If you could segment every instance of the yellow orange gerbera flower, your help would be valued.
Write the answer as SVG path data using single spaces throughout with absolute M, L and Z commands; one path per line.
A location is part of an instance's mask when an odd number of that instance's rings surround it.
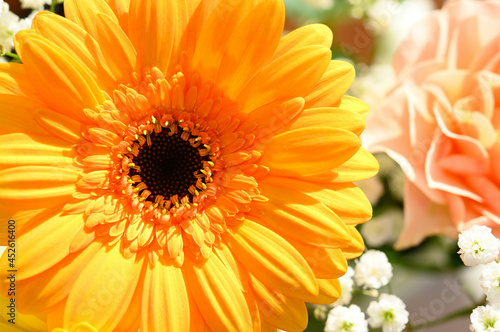
M 304 302 L 331 303 L 340 295 L 339 277 L 347 271 L 346 259 L 358 256 L 363 250 L 363 241 L 354 226 L 371 218 L 371 205 L 353 182 L 372 176 L 378 169 L 375 159 L 359 146 L 367 105 L 344 94 L 355 76 L 351 65 L 330 59 L 331 32 L 321 24 L 301 28 L 281 39 L 285 11 L 281 0 L 168 0 L 67 0 L 64 5 L 67 19 L 44 11 L 35 17 L 32 30 L 16 34 L 15 44 L 23 64 L 0 64 L 0 207 L 16 224 L 18 254 L 16 258 L 18 311 L 28 314 L 46 312 L 48 328 L 69 330 L 86 323 L 101 331 L 197 331 L 206 328 L 213 331 L 304 330 L 308 320 Z M 8 263 L 4 254 L 1 266 Z

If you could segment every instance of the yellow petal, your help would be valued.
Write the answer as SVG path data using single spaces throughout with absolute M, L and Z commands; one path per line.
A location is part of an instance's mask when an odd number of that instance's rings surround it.
M 275 59 L 292 50 L 312 45 L 321 45 L 330 48 L 332 44 L 333 36 L 332 32 L 328 26 L 321 24 L 311 24 L 299 28 L 292 31 L 282 38 L 273 57 Z
M 366 179 L 370 178 L 374 176 L 378 173 L 379 167 L 378 161 L 376 160 L 374 156 L 363 148 L 360 148 L 355 155 L 341 165 L 336 167 L 335 171 L 337 174 L 333 181 L 337 183 L 352 182 L 360 181 Z
M 268 61 L 275 51 L 282 34 L 285 16 L 284 3 L 280 0 L 271 0 L 269 1 L 264 1 L 257 5 L 233 31 L 222 59 L 216 82 L 217 86 L 224 90 L 225 94 L 231 98 L 236 97 L 241 90 L 260 67 Z
M 286 296 L 272 289 L 267 287 L 256 278 L 252 277 L 251 280 L 252 289 L 256 297 L 259 308 L 259 312 L 263 320 L 268 322 L 275 327 L 288 331 L 303 331 L 307 326 L 308 317 L 305 303 L 301 300 L 294 299 Z
M 350 63 L 343 61 L 332 60 L 329 65 L 328 68 L 317 84 L 313 87 L 307 96 L 305 96 L 307 108 L 320 107 L 331 107 L 336 105 L 340 99 L 347 91 L 350 87 L 354 79 L 355 73 L 354 67 Z
M 26 133 L 40 135 L 46 135 L 49 133 L 36 122 L 33 116 L 34 112 L 38 109 L 46 107 L 41 101 L 35 101 L 16 95 L 6 94 L 0 94 L 0 104 L 2 105 L 2 111 L 0 114 L 0 131 L 2 134 L 23 132 Z M 0 71 L 0 80 L 2 80 L 1 86 L 3 86 L 4 82 L 1 68 Z M 0 93 L 1 93 L 1 87 L 0 88 Z
M 190 315 L 188 295 L 187 290 L 181 269 L 160 260 L 154 267 L 149 263 L 146 271 L 142 301 L 142 310 L 141 331 L 149 332 L 162 331 L 189 331 Z
M 19 166 L 37 165 L 54 166 L 69 166 L 73 164 L 73 156 L 70 145 L 63 141 L 49 136 L 31 135 L 27 135 L 23 133 L 15 133 L 0 136 L 0 168 Z
M 316 280 L 313 273 L 302 256 L 286 241 L 281 237 L 267 228 L 249 220 L 245 220 L 239 228 L 230 237 L 228 234 L 228 245 L 236 257 L 247 269 L 252 274 L 267 286 L 280 292 L 288 296 L 300 299 L 307 299 L 317 295 L 317 287 Z
M 318 81 L 325 71 L 330 61 L 331 55 L 330 49 L 323 46 L 307 46 L 287 53 L 272 62 L 262 69 L 262 71 L 252 78 L 236 99 L 245 113 L 279 99 L 301 97 L 305 95 Z
M 32 84 L 32 80 L 26 73 L 25 67 L 21 64 L 15 63 L 0 63 L 0 80 L 2 83 L 0 86 L 0 95 L 13 95 L 27 98 L 37 100 L 38 92 Z
M 260 187 L 263 195 L 270 199 L 268 202 L 259 205 L 263 212 L 262 222 L 263 222 L 287 237 L 313 245 L 329 248 L 339 248 L 346 247 L 350 242 L 350 235 L 346 225 L 339 217 L 323 204 L 301 192 L 293 190 L 284 190 L 283 188 L 268 184 L 262 183 Z
M 275 136 L 265 147 L 261 161 L 261 164 L 269 167 L 272 173 L 279 174 L 292 175 L 296 174 L 303 175 L 313 175 L 322 173 L 330 170 L 340 165 L 348 160 L 359 150 L 361 143 L 358 137 L 354 134 L 345 130 L 319 127 L 321 128 L 304 128 L 288 131 Z
M 340 282 L 336 279 L 319 279 L 318 282 L 320 290 L 318 296 L 309 303 L 318 304 L 324 304 L 322 305 L 330 304 L 336 301 L 340 297 L 341 293 L 341 287 Z
M 364 241 L 362 237 L 355 227 L 353 226 L 348 226 L 348 229 L 351 235 L 351 242 L 349 246 L 345 248 L 341 248 L 345 258 L 347 259 L 351 259 L 359 257 L 363 252 L 364 250 Z
M 134 256 L 128 259 L 124 258 L 120 250 L 119 242 L 112 247 L 103 247 L 86 266 L 77 279 L 68 297 L 64 313 L 64 327 L 71 329 L 80 322 L 87 322 L 91 324 L 100 332 L 112 332 L 125 314 L 133 295 L 139 279 L 144 263 L 144 258 Z
M 0 170 L 0 205 L 2 209 L 10 210 L 23 209 L 37 209 L 46 206 L 51 206 L 55 204 L 64 202 L 75 190 L 75 184 L 78 179 L 80 172 L 74 169 L 68 168 L 45 166 L 21 166 Z
M 203 265 L 199 266 L 192 262 L 190 258 L 186 260 L 182 269 L 183 273 L 187 280 L 187 284 L 196 303 L 205 321 L 212 331 L 250 331 L 252 328 L 252 322 L 248 306 L 242 292 L 236 279 L 231 272 L 227 269 L 216 255 L 212 255 Z
M 105 0 L 82 1 L 80 0 L 66 0 L 64 3 L 64 7 L 65 17 L 77 24 L 85 30 L 95 39 L 97 39 L 97 34 L 96 17 L 99 12 L 108 16 L 116 22 L 118 22 L 118 20 L 113 12 Z
M 295 129 L 311 127 L 326 127 L 347 130 L 359 136 L 363 131 L 365 127 L 365 119 L 360 115 L 347 109 L 328 107 L 323 107 L 321 108 L 313 108 L 304 110 L 301 115 L 290 127 L 291 130 Z
M 99 45 L 93 37 L 81 27 L 69 20 L 59 15 L 46 11 L 42 11 L 33 19 L 33 28 L 36 32 L 50 41 L 56 44 L 75 60 L 87 71 L 103 90 L 111 90 L 115 84 L 115 80 L 110 71 L 105 61 Z
M 348 95 L 344 95 L 341 99 L 339 104 L 338 107 L 344 109 L 352 111 L 360 115 L 365 119 L 369 112 L 369 108 L 367 104 L 361 100 L 354 97 Z
M 81 138 L 81 134 L 83 129 L 82 125 L 78 122 L 68 117 L 56 112 L 49 110 L 42 109 L 35 111 L 33 115 L 38 124 L 39 124 L 52 134 L 70 143 L 76 144 Z

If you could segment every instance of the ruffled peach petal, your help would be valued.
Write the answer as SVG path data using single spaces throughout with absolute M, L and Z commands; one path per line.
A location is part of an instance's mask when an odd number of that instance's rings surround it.
M 144 257 L 134 256 L 128 259 L 124 258 L 121 252 L 119 243 L 111 247 L 103 247 L 86 266 L 77 279 L 68 297 L 64 313 L 64 327 L 70 329 L 82 321 L 90 323 L 101 332 L 112 332 L 125 314 L 134 292 L 129 290 L 135 290 L 144 265 Z
M 325 127 L 350 131 L 358 136 L 362 133 L 365 127 L 365 121 L 362 116 L 348 109 L 335 108 L 331 107 L 324 107 L 320 108 L 312 108 L 306 109 L 302 112 L 300 117 L 290 126 L 290 130 L 311 127 Z
M 190 258 L 186 260 L 182 269 L 191 293 L 203 318 L 211 330 L 216 331 L 248 331 L 252 329 L 252 320 L 247 303 L 236 279 L 215 254 L 209 259 L 200 266 L 192 262 Z
M 285 12 L 283 1 L 272 0 L 270 1 L 264 1 L 255 6 L 252 10 L 234 30 L 228 42 L 227 47 L 221 61 L 223 65 L 219 69 L 216 82 L 216 85 L 223 90 L 228 97 L 232 98 L 238 95 L 241 90 L 255 73 L 259 71 L 260 67 L 268 61 L 274 53 L 280 39 L 283 29 Z
M 48 104 L 50 108 L 80 121 L 84 123 L 88 121 L 82 110 L 86 108 L 92 109 L 103 102 L 104 98 L 97 84 L 83 67 L 62 49 L 42 37 L 36 36 L 30 36 L 20 42 L 21 57 L 23 57 L 23 62 L 26 69 L 37 83 L 36 87 L 40 94 L 40 98 Z M 15 38 L 22 38 L 18 33 Z M 62 89 L 65 93 L 61 94 Z
M 29 135 L 22 133 L 15 133 L 0 136 L 0 168 L 20 166 L 38 165 L 51 166 L 70 166 L 74 163 L 70 145 L 59 139 L 48 136 L 34 135 Z
M 273 56 L 274 60 L 293 50 L 312 45 L 321 45 L 330 48 L 332 44 L 333 38 L 332 32 L 328 26 L 321 24 L 311 24 L 299 28 L 292 31 L 283 37 L 279 42 L 277 49 Z
M 0 115 L 0 131 L 2 134 L 23 132 L 28 134 L 47 135 L 47 131 L 42 127 L 40 127 L 33 117 L 34 112 L 38 109 L 46 107 L 41 101 L 36 101 L 19 96 L 5 93 L 6 94 L 0 94 L 0 103 L 2 106 L 2 111 Z M 2 72 L 0 68 L 0 80 Z
M 144 281 L 144 289 L 142 298 L 141 323 L 141 331 L 151 332 L 158 331 L 189 331 L 190 316 L 189 303 L 186 285 L 180 268 L 166 262 L 160 261 L 154 266 L 148 264 Z
M 405 222 L 404 227 L 394 247 L 399 250 L 409 248 L 417 245 L 427 237 L 436 234 L 445 234 L 452 237 L 456 236 L 457 232 L 456 227 L 452 224 L 447 207 L 433 202 L 427 197 L 410 181 L 405 180 L 405 196 L 413 203 L 405 208 Z
M 322 107 L 329 107 L 336 106 L 341 97 L 345 94 L 352 84 L 354 80 L 355 72 L 354 68 L 350 63 L 343 61 L 332 60 L 329 64 L 325 72 L 321 78 L 305 97 L 307 108 Z
M 106 0 L 96 0 L 91 2 L 76 0 L 68 0 L 64 2 L 64 7 L 65 17 L 77 24 L 90 34 L 94 39 L 98 38 L 97 32 L 96 19 L 97 14 L 100 13 L 105 14 L 118 23 L 118 20 L 108 4 Z
M 285 295 L 301 299 L 307 299 L 315 296 L 317 292 L 317 287 L 316 280 L 313 273 L 302 256 L 288 242 L 278 235 L 265 227 L 249 220 L 245 220 L 242 225 L 229 236 L 227 240 L 229 247 L 236 257 L 247 269 L 252 274 L 267 286 L 280 292 Z
M 336 214 L 323 204 L 299 191 L 293 190 L 283 190 L 283 188 L 268 184 L 262 183 L 261 187 L 263 195 L 267 197 L 269 201 L 258 206 L 264 212 L 261 221 L 287 238 L 289 237 L 309 244 L 323 247 L 338 248 L 345 247 L 348 243 L 350 235 L 346 225 Z
M 331 57 L 331 53 L 329 49 L 323 46 L 307 46 L 302 48 L 289 52 L 278 58 L 263 68 L 261 72 L 254 76 L 236 99 L 244 112 L 255 109 L 276 100 L 284 98 L 293 98 L 305 95 L 318 82 L 328 66 Z
M 295 174 L 304 175 L 312 175 L 322 173 L 330 170 L 340 165 L 348 160 L 353 156 L 360 147 L 360 140 L 355 134 L 341 129 L 335 129 L 323 127 L 317 127 L 315 128 L 305 128 L 297 129 L 285 132 L 274 137 L 266 146 L 261 160 L 261 164 L 269 167 L 273 173 L 293 175 Z
M 69 20 L 50 12 L 42 11 L 33 19 L 33 29 L 39 34 L 48 40 L 56 44 L 81 65 L 91 76 L 97 83 L 102 90 L 108 91 L 114 87 L 115 80 L 108 67 L 101 51 L 100 46 L 90 34 L 78 25 Z
M 97 241 L 92 243 L 85 249 L 81 252 L 76 254 L 71 254 L 51 268 L 39 274 L 27 279 L 18 280 L 17 284 L 19 288 L 17 296 L 19 310 L 26 313 L 35 313 L 57 304 L 57 303 L 65 298 L 69 293 L 74 283 L 81 272 L 102 246 L 101 242 Z
M 254 277 L 251 277 L 251 283 L 252 289 L 257 301 L 259 308 L 259 312 L 263 320 L 275 327 L 288 331 L 303 331 L 307 326 L 307 311 L 304 301 L 293 299 L 278 292 L 271 288 L 269 288 Z
M 137 56 L 136 51 L 125 33 L 116 22 L 106 15 L 98 14 L 96 18 L 97 33 L 99 45 L 102 50 L 105 59 L 111 71 L 116 79 L 120 82 L 132 82 L 132 73 L 134 73 L 137 63 Z
M 69 195 L 73 193 L 75 188 L 75 184 L 81 172 L 71 168 L 66 168 L 47 166 L 19 166 L 11 168 L 0 170 L 0 205 L 2 209 L 10 210 L 27 209 L 37 209 L 46 206 L 51 206 L 58 202 L 63 202 L 67 200 Z

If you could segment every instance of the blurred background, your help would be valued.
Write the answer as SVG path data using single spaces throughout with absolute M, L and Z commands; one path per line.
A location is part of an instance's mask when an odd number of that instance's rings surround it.
M 393 245 L 402 227 L 403 219 L 403 192 L 404 176 L 398 165 L 384 154 L 377 156 L 381 167 L 379 175 L 372 179 L 358 183 L 374 206 L 374 219 L 359 227 L 368 247 L 384 251 L 393 265 L 394 276 L 389 289 L 405 302 L 413 324 L 425 324 L 484 300 L 478 280 L 480 269 L 464 267 L 457 253 L 458 249 L 455 240 L 438 237 L 429 238 L 418 247 L 403 251 L 394 250 Z M 411 25 L 434 9 L 442 7 L 444 0 L 284 0 L 286 7 L 285 33 L 307 24 L 320 23 L 328 25 L 333 32 L 334 38 L 332 49 L 333 58 L 350 62 L 356 67 L 357 77 L 349 93 L 365 101 L 371 107 L 375 107 L 381 100 L 383 94 L 390 89 L 394 79 L 391 66 L 392 57 Z M 309 305 L 310 321 L 307 331 L 323 331 L 329 307 Z M 431 332 L 446 331 L 468 331 L 469 319 L 468 315 L 445 324 L 418 330 Z M 10 10 L 21 18 L 30 17 L 31 9 L 22 8 L 19 0 L 4 0 L 9 4 Z M 363 311 L 374 298 L 366 295 L 355 293 L 352 302 L 360 306 Z M 57 11 L 62 14 L 62 4 L 58 4 Z M 5 29 L 0 23 L 0 36 Z M 49 8 L 50 1 L 46 1 L 45 9 Z M 386 286 L 382 292 L 389 290 Z

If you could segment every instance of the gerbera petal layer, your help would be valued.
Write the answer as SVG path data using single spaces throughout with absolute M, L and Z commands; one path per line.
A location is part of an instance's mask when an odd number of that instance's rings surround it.
M 303 330 L 307 324 L 305 301 L 324 303 L 338 298 L 337 279 L 345 273 L 348 259 L 360 255 L 364 244 L 355 226 L 371 217 L 369 202 L 351 182 L 374 175 L 378 167 L 374 158 L 359 146 L 367 105 L 345 94 L 354 74 L 352 66 L 331 59 L 332 32 L 323 25 L 310 25 L 281 38 L 285 14 L 283 1 L 211 0 L 66 0 L 66 18 L 43 12 L 34 17 L 33 28 L 16 34 L 15 43 L 23 64 L 0 64 L 0 108 L 0 204 L 3 220 L 16 219 L 18 244 L 23 253 L 18 259 L 21 311 L 44 315 L 49 329 L 113 331 L 232 331 Z M 0 241 L 4 243 L 7 235 L 1 230 Z

